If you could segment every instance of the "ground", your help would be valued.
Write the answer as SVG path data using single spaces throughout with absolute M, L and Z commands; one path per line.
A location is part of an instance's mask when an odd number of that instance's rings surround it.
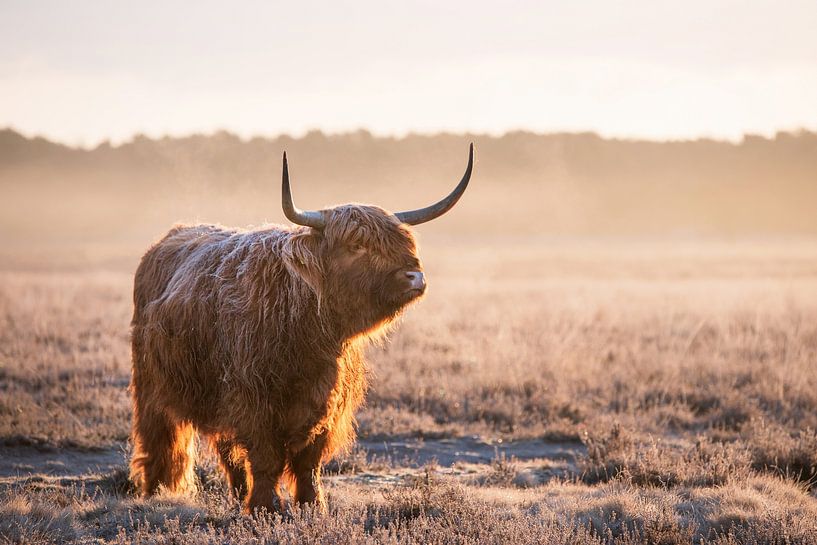
M 243 516 L 230 498 L 208 452 L 201 451 L 196 495 L 135 498 L 126 475 L 130 410 L 128 395 L 130 293 L 135 252 L 119 254 L 98 249 L 81 256 L 59 248 L 50 256 L 2 256 L 0 278 L 0 542 L 154 543 L 253 542 L 379 543 L 488 542 L 543 543 L 816 543 L 817 535 L 817 242 L 785 240 L 698 242 L 633 240 L 422 240 L 430 287 L 427 298 L 411 309 L 387 343 L 370 349 L 372 388 L 360 416 L 360 441 L 353 450 L 327 467 L 330 514 L 294 509 L 286 515 Z

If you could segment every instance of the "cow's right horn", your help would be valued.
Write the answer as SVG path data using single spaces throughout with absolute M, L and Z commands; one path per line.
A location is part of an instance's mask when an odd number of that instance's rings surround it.
M 474 149 L 472 142 L 469 149 L 469 157 L 467 167 L 464 175 L 460 182 L 450 194 L 438 202 L 434 204 L 424 208 L 396 213 L 395 215 L 401 222 L 412 225 L 417 225 L 434 219 L 440 216 L 449 210 L 455 205 L 466 189 L 470 179 L 473 165 Z
M 325 228 L 325 221 L 321 213 L 316 211 L 302 211 L 294 205 L 290 185 L 286 152 L 284 152 L 283 157 L 282 192 L 282 207 L 286 217 L 294 223 L 319 229 Z

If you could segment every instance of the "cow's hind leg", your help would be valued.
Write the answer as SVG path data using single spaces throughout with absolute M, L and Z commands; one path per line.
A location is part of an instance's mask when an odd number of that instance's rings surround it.
M 131 463 L 131 478 L 137 485 L 143 495 L 154 495 L 161 484 L 172 492 L 192 491 L 195 487 L 195 430 L 189 422 L 174 422 L 163 413 L 146 410 L 137 405 L 134 414 L 133 438 L 134 454 Z
M 326 444 L 326 434 L 318 437 L 311 443 L 298 452 L 292 455 L 289 463 L 294 481 L 294 492 L 295 500 L 300 503 L 316 503 L 323 512 L 327 509 L 321 482 L 321 460 Z
M 247 473 L 245 465 L 246 461 L 246 451 L 229 439 L 219 436 L 211 437 L 211 444 L 218 456 L 220 466 L 226 475 L 231 490 L 235 496 L 239 501 L 243 501 L 247 494 Z

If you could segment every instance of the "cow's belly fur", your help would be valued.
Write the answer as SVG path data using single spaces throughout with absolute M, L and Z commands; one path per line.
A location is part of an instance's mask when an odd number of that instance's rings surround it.
M 298 366 L 285 366 L 283 377 L 273 360 L 260 377 L 232 356 L 225 354 L 200 354 L 195 349 L 196 339 L 159 334 L 164 329 L 149 327 L 140 330 L 147 333 L 143 344 L 149 348 L 141 377 L 134 376 L 134 386 L 155 396 L 155 406 L 166 407 L 168 414 L 178 421 L 189 421 L 203 434 L 230 437 L 240 444 L 252 442 L 254 438 L 263 437 L 280 445 L 289 454 L 297 453 L 320 437 L 325 436 L 322 459 L 326 461 L 353 442 L 355 437 L 355 411 L 363 401 L 367 386 L 365 365 L 360 349 L 349 346 L 333 361 L 303 362 L 310 370 L 299 372 Z

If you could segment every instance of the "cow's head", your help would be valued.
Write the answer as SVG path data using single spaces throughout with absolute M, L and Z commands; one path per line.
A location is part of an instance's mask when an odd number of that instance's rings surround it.
M 464 192 L 470 179 L 473 163 L 473 146 L 471 144 L 466 172 L 457 187 L 444 199 L 426 208 L 404 212 L 392 213 L 376 206 L 355 204 L 342 205 L 318 211 L 302 211 L 293 204 L 286 155 L 284 154 L 282 191 L 283 209 L 288 220 L 308 228 L 293 233 L 285 250 L 284 258 L 290 270 L 307 283 L 317 296 L 322 306 L 359 330 L 369 329 L 396 316 L 402 308 L 425 293 L 426 283 L 411 226 L 429 221 L 443 214 L 455 205 Z

